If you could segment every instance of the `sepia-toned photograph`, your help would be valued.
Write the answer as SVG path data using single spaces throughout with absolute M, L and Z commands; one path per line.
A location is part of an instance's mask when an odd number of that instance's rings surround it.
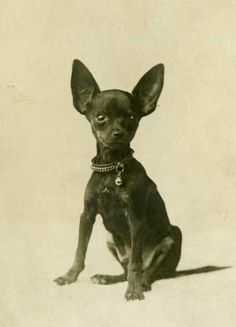
M 236 40 L 236 3 L 232 1 L 133 1 L 51 1 L 3 0 L 0 13 L 1 59 L 0 90 L 0 252 L 1 259 L 0 280 L 0 326 L 5 327 L 142 327 L 146 326 L 183 327 L 232 327 L 236 318 L 236 219 L 236 140 L 235 135 L 236 113 Z

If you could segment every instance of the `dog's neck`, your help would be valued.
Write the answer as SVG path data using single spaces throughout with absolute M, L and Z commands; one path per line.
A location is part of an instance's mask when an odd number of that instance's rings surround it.
M 129 144 L 124 146 L 124 147 L 117 149 L 112 149 L 105 146 L 103 144 L 97 143 L 97 147 L 96 164 L 103 164 L 114 163 L 122 160 L 128 156 L 133 152 Z

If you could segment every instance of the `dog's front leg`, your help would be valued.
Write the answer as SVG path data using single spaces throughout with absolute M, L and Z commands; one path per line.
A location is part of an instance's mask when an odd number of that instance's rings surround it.
M 68 284 L 72 283 L 76 281 L 79 275 L 83 270 L 85 266 L 85 259 L 86 253 L 92 230 L 95 219 L 96 213 L 94 209 L 90 207 L 86 207 L 80 219 L 79 234 L 79 239 L 77 248 L 74 262 L 72 266 L 67 273 L 62 276 L 59 277 L 54 280 L 57 284 L 61 285 Z
M 128 286 L 127 290 L 125 294 L 125 298 L 129 301 L 130 300 L 143 300 L 144 298 L 142 287 L 141 285 L 142 271 L 143 262 L 142 261 L 142 225 L 140 222 L 134 221 L 136 222 L 131 222 L 131 227 L 130 225 L 131 233 L 131 250 L 128 267 Z

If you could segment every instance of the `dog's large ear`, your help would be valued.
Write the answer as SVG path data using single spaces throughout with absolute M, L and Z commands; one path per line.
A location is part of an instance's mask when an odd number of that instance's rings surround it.
M 164 64 L 158 64 L 152 68 L 140 79 L 138 83 L 133 90 L 132 93 L 135 97 L 141 114 L 143 116 L 147 115 L 154 111 L 156 107 L 158 99 L 161 93 L 163 87 L 164 81 Z
M 87 106 L 95 95 L 100 92 L 100 90 L 93 76 L 82 62 L 76 59 L 73 62 L 72 70 L 71 83 L 71 87 L 74 107 L 82 114 L 86 114 Z

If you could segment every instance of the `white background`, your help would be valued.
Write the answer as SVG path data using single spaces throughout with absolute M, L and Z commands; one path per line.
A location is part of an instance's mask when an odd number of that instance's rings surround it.
M 68 287 L 60 288 L 52 283 L 53 278 L 67 270 L 72 262 L 76 245 L 79 215 L 82 210 L 84 189 L 90 174 L 90 160 L 95 154 L 95 143 L 87 121 L 73 108 L 70 90 L 71 63 L 74 58 L 82 60 L 93 74 L 101 89 L 117 88 L 130 91 L 145 72 L 160 61 L 166 65 L 165 83 L 157 111 L 143 120 L 133 143 L 136 158 L 143 163 L 149 175 L 157 184 L 166 204 L 172 223 L 181 226 L 184 235 L 183 254 L 178 270 L 197 268 L 210 265 L 232 267 L 235 263 L 235 212 L 236 206 L 235 195 L 236 177 L 235 134 L 236 26 L 235 22 L 236 6 L 235 1 L 126 1 L 51 1 L 10 1 L 1 2 L 0 22 L 1 56 L 0 83 L 1 114 L 0 173 L 1 211 L 0 251 L 1 255 L 0 283 L 1 291 L 1 327 L 32 326 L 143 326 L 231 326 L 235 320 L 235 268 L 162 281 L 153 285 L 153 291 L 146 295 L 146 300 L 138 303 L 126 303 L 123 296 L 127 284 L 103 287 L 89 283 L 89 275 L 100 272 L 110 273 L 120 271 L 105 247 L 105 234 L 100 218 L 96 223 L 88 254 L 87 267 L 79 282 Z

